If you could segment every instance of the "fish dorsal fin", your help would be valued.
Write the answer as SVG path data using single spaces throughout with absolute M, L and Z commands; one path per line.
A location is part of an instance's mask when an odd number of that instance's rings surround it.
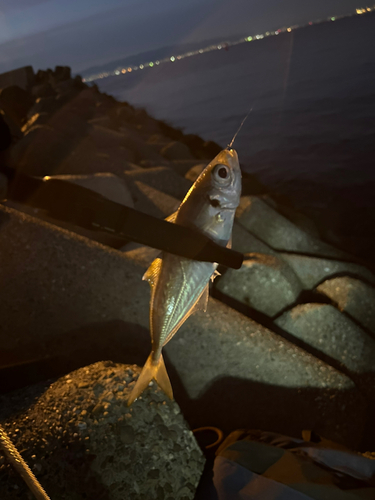
M 171 223 L 174 223 L 178 213 L 178 209 L 177 211 L 173 213 L 169 216 L 166 218 L 164 219 L 167 221 Z
M 151 264 L 145 273 L 142 278 L 142 280 L 148 281 L 152 289 L 155 285 L 157 280 L 160 273 L 161 266 L 162 260 L 161 258 L 156 258 Z

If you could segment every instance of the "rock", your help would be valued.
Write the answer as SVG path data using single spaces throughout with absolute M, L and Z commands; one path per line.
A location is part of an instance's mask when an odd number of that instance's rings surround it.
M 244 171 L 242 173 L 242 196 L 255 195 L 264 195 L 267 191 L 266 186 L 261 183 L 257 178 L 257 177 Z
M 0 173 L 0 200 L 4 200 L 7 197 L 8 181 L 7 177 L 4 174 Z
M 206 166 L 206 164 L 202 163 L 200 163 L 195 165 L 191 168 L 188 171 L 185 175 L 185 178 L 190 181 L 193 182 L 197 179 L 202 172 Z
M 275 323 L 286 331 L 337 361 L 351 371 L 359 374 L 375 371 L 375 342 L 360 328 L 331 305 L 310 303 L 297 306 L 284 314 Z
M 279 313 L 288 306 L 294 303 L 297 299 L 302 290 L 301 284 L 293 270 L 277 257 L 258 253 L 249 253 L 245 255 L 245 259 L 240 270 L 236 270 L 228 269 L 216 284 L 216 288 L 224 294 L 260 312 L 272 317 Z
M 280 253 L 279 255 L 284 259 L 297 275 L 302 283 L 305 289 L 311 290 L 323 281 L 330 277 L 344 273 L 363 278 L 370 282 L 375 284 L 375 276 L 367 269 L 360 265 L 351 263 L 325 259 L 293 254 Z
M 218 144 L 213 141 L 205 141 L 203 144 L 203 150 L 206 158 L 213 158 L 217 155 L 219 154 L 222 149 Z
M 166 158 L 170 160 L 184 160 L 193 158 L 189 148 L 184 144 L 180 142 L 175 141 L 168 144 L 161 150 L 161 154 Z
M 119 131 L 123 134 L 124 140 L 123 144 L 128 148 L 134 152 L 135 158 L 135 162 L 138 163 L 142 161 L 148 161 L 157 162 L 158 165 L 162 165 L 165 161 L 163 157 L 150 145 L 146 143 L 142 136 L 141 136 L 136 132 L 126 127 L 120 127 Z
M 176 211 L 180 204 L 179 200 L 158 190 L 153 188 L 148 185 L 138 181 L 136 181 L 133 187 L 129 186 L 132 191 L 135 200 L 135 208 L 150 215 L 162 218 L 167 217 Z M 145 203 L 145 196 L 147 203 Z M 151 201 L 152 206 L 149 205 Z
M 27 90 L 33 85 L 34 81 L 34 72 L 32 66 L 26 66 L 4 73 L 0 74 L 0 89 L 12 86 L 17 86 L 23 90 Z
M 29 110 L 32 107 L 34 100 L 28 92 L 17 86 L 13 85 L 0 90 L 0 107 L 20 128 L 27 119 L 27 114 Z
M 98 173 L 93 175 L 60 175 L 52 176 L 53 179 L 57 179 L 76 184 L 91 190 L 100 194 L 106 198 L 123 205 L 133 208 L 134 206 L 133 200 L 129 189 L 124 180 L 110 173 Z
M 32 118 L 35 114 L 44 113 L 52 114 L 58 109 L 59 105 L 58 101 L 56 100 L 55 96 L 51 96 L 47 97 L 41 97 L 37 98 L 35 103 L 29 110 L 27 114 L 28 119 Z
M 0 341 L 5 359 L 18 363 L 40 359 L 45 360 L 50 357 L 49 371 L 59 368 L 65 371 L 105 358 L 121 362 L 144 363 L 150 349 L 149 324 L 149 285 L 141 279 L 150 262 L 141 265 L 132 256 L 106 247 L 11 209 L 0 207 L 0 281 L 3 285 L 0 303 L 1 328 Z M 200 313 L 191 316 L 165 348 L 165 358 L 177 401 L 192 428 L 210 423 L 226 430 L 243 427 L 252 428 L 263 427 L 293 435 L 308 427 L 332 439 L 358 446 L 367 416 L 364 401 L 349 378 L 248 318 L 216 300 L 209 299 L 208 314 Z M 29 371 L 28 382 L 37 375 L 35 369 Z M 339 411 L 345 403 L 346 412 Z
M 277 256 L 277 252 L 273 250 L 267 245 L 250 233 L 244 228 L 236 220 L 233 225 L 232 236 L 232 247 L 233 249 L 242 253 L 252 253 L 254 252 L 268 255 L 272 255 Z
M 32 127 L 36 126 L 45 125 L 47 124 L 50 118 L 50 114 L 46 112 L 40 112 L 42 113 L 37 113 L 32 116 L 23 126 L 21 130 L 25 134 L 26 134 L 30 131 Z
M 304 253 L 317 256 L 341 258 L 345 258 L 348 256 L 343 252 L 336 249 L 303 231 L 268 205 L 260 198 L 253 196 L 246 196 L 241 198 L 241 202 L 236 214 L 238 222 L 253 234 L 266 243 L 275 250 Z
M 51 498 L 92 498 L 105 498 L 109 500 L 136 499 L 144 498 L 157 500 L 161 498 L 193 499 L 204 465 L 205 459 L 177 404 L 166 397 L 155 383 L 129 409 L 126 400 L 140 372 L 140 368 L 135 365 L 124 365 L 105 361 L 81 368 L 59 379 L 47 387 L 31 387 L 2 400 L 2 423 L 18 449 L 23 451 L 23 456 Z M 8 463 L 0 466 L 0 488 L 3 500 L 14 500 L 28 497 L 27 487 L 20 478 L 15 475 Z M 9 414 L 4 424 L 4 406 Z M 35 398 L 34 394 L 39 388 L 40 394 Z
M 126 178 L 133 182 L 135 181 L 139 181 L 180 200 L 184 198 L 191 186 L 192 183 L 178 175 L 173 169 L 166 167 L 156 167 L 152 168 L 144 169 L 131 172 L 125 172 Z
M 171 166 L 179 175 L 184 176 L 186 175 L 189 170 L 197 165 L 203 165 L 203 163 L 199 163 L 199 160 L 193 159 L 189 160 L 175 160 L 171 162 Z M 203 168 L 208 165 L 208 161 L 204 163 L 204 167 Z
M 12 138 L 10 128 L 5 118 L 5 113 L 4 115 L 1 111 L 0 114 L 0 151 L 3 151 L 9 148 L 10 144 L 11 146 Z
M 56 81 L 63 81 L 70 80 L 71 78 L 71 68 L 67 66 L 56 66 L 55 69 L 54 73 L 54 77 Z
M 43 98 L 56 96 L 56 93 L 50 83 L 42 83 L 37 85 L 36 85 L 31 88 L 31 93 L 34 98 Z
M 338 308 L 353 318 L 364 327 L 375 333 L 375 289 L 362 281 L 346 276 L 344 276 L 324 281 L 317 287 L 317 291 L 327 296 L 337 304 Z

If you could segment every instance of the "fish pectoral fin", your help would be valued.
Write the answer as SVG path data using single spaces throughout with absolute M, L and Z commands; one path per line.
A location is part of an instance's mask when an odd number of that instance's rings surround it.
M 210 279 L 211 279 L 211 282 L 215 282 L 214 281 L 217 276 L 221 276 L 221 273 L 216 270 L 215 270 Z
M 229 240 L 226 246 L 227 248 L 231 249 L 232 247 L 232 235 L 231 235 Z
M 153 361 L 153 353 L 151 353 L 148 358 L 130 395 L 127 402 L 127 406 L 130 406 L 143 392 L 148 386 L 151 381 L 155 379 L 157 383 L 170 399 L 173 399 L 173 393 L 170 381 L 166 369 L 162 355 L 160 354 L 158 361 Z
M 161 258 L 156 258 L 151 264 L 143 276 L 142 279 L 148 281 L 152 289 L 155 284 L 160 273 L 160 272 L 162 260 Z
M 178 209 L 177 211 L 173 213 L 169 216 L 166 218 L 164 219 L 167 221 L 171 223 L 174 223 L 178 213 Z

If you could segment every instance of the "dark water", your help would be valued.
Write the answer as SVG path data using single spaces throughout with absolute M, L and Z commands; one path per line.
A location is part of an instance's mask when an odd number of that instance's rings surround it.
M 325 238 L 370 261 L 375 262 L 375 13 L 307 27 L 260 40 L 231 47 L 228 51 L 216 51 L 121 76 L 98 81 L 100 89 L 134 105 L 144 107 L 157 118 L 163 119 L 189 133 L 195 133 L 226 146 L 249 108 L 253 105 L 253 110 L 237 139 L 235 145 L 244 169 L 255 174 L 270 188 L 283 195 L 317 222 Z

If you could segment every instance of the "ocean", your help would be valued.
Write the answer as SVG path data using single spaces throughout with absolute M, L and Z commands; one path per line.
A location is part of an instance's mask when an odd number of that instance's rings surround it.
M 133 105 L 144 108 L 153 116 L 181 129 L 186 133 L 198 134 L 207 140 L 212 140 L 224 147 L 228 144 L 248 110 L 253 109 L 234 143 L 244 170 L 254 174 L 272 191 L 281 195 L 316 222 L 324 239 L 375 265 L 375 13 L 370 13 L 300 28 L 274 36 L 179 60 L 128 74 L 101 79 L 96 82 L 101 90 Z

